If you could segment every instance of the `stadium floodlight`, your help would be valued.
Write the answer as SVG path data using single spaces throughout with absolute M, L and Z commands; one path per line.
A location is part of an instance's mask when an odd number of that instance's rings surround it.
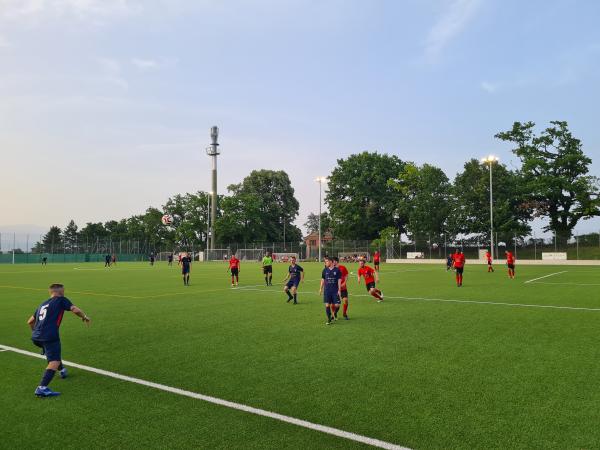
M 319 227 L 318 234 L 319 234 L 318 241 L 318 259 L 320 263 L 322 260 L 322 231 L 321 227 L 322 205 L 322 189 L 323 183 L 327 183 L 327 177 L 320 176 L 315 179 L 315 182 L 318 182 L 320 187 L 319 192 L 319 206 L 318 229 Z
M 211 219 L 210 221 L 213 226 L 212 233 L 210 233 L 210 247 L 213 251 L 215 247 L 215 234 L 214 225 L 216 221 L 217 204 L 217 156 L 220 154 L 218 149 L 219 143 L 218 145 L 219 128 L 216 126 L 212 126 L 210 132 L 211 140 L 212 142 L 210 146 L 206 148 L 207 155 L 212 158 L 212 190 L 211 194 L 212 198 L 211 213 Z
M 492 259 L 494 259 L 494 250 L 493 227 L 493 194 L 492 171 L 492 166 L 500 160 L 497 156 L 491 154 L 481 159 L 481 163 L 489 167 L 489 189 L 490 211 L 490 254 Z
M 210 220 L 210 216 L 211 206 L 210 208 L 211 202 L 211 197 L 213 193 L 212 191 L 207 193 L 207 224 L 206 245 L 206 249 L 208 252 L 209 246 L 209 237 L 211 233 L 210 232 L 210 224 L 211 224 Z

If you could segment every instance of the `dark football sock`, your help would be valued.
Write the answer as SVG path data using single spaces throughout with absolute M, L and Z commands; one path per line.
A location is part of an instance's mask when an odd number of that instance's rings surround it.
M 286 292 L 288 296 L 288 300 L 292 300 L 293 298 L 292 293 L 291 295 L 290 291 L 286 291 Z
M 43 377 L 39 385 L 44 387 L 48 385 L 52 380 L 54 376 L 56 371 L 50 369 L 46 369 L 44 373 Z
M 294 303 L 297 303 L 297 294 L 295 294 L 293 295 Z
M 59 371 L 63 369 L 64 367 L 62 363 L 63 362 L 61 362 L 58 368 Z
M 326 306 L 325 308 L 328 321 L 331 321 L 331 312 L 329 306 Z

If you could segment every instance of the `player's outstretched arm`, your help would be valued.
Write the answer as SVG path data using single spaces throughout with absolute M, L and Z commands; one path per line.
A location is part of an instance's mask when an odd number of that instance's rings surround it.
M 320 284 L 319 294 L 322 294 L 323 293 L 324 279 L 321 279 Z
M 304 276 L 305 278 L 304 272 L 303 270 L 301 273 L 301 282 L 304 282 Z
M 91 319 L 80 309 L 74 305 L 72 305 L 70 310 L 76 315 L 82 319 L 82 321 L 88 324 L 91 322 Z
M 33 330 L 35 322 L 35 320 L 34 316 L 32 316 L 28 319 L 27 323 L 32 330 Z

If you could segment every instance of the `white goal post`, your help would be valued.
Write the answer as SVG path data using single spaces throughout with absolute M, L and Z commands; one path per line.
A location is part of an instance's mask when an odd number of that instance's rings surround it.
M 252 249 L 238 249 L 236 253 L 237 258 L 242 261 L 261 261 L 265 253 L 265 250 L 261 248 L 254 248 Z
M 210 249 L 205 252 L 206 256 L 205 260 L 208 261 L 225 261 L 229 259 L 231 255 L 231 250 L 229 249 L 214 249 L 210 250 Z

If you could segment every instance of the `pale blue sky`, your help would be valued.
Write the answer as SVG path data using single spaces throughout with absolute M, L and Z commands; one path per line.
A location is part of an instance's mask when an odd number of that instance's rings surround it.
M 600 134 L 597 111 L 600 100 L 600 3 L 595 1 L 433 0 L 251 0 L 243 1 L 93 0 L 0 0 L 0 151 L 3 230 L 18 224 L 63 225 L 72 217 L 79 223 L 125 217 L 163 203 L 171 194 L 208 189 L 210 162 L 203 149 L 209 142 L 209 127 L 215 124 L 221 127 L 220 192 L 255 168 L 285 169 L 290 175 L 301 205 L 300 225 L 309 212 L 318 210 L 318 187 L 313 177 L 329 174 L 337 159 L 367 149 L 397 154 L 401 159 L 438 164 L 452 178 L 467 159 L 493 152 L 512 167 L 519 165 L 507 146 L 492 137 L 496 132 L 509 128 L 514 120 L 532 120 L 544 127 L 549 120 L 566 120 L 594 160 L 593 172 L 600 176 Z M 600 230 L 600 220 L 581 223 L 578 231 Z

